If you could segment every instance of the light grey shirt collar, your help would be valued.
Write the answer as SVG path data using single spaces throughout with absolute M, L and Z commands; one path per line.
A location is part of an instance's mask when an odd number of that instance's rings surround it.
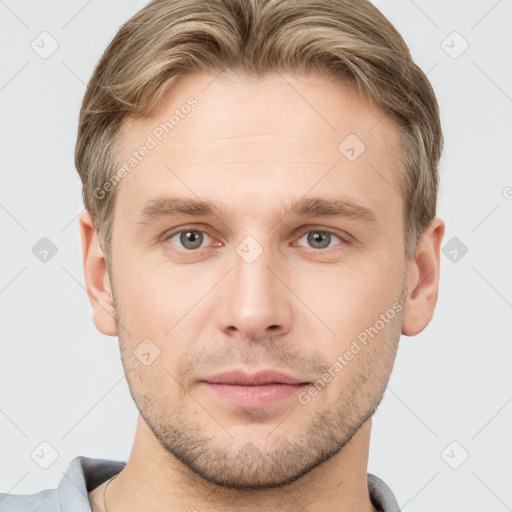
M 123 469 L 127 463 L 121 461 L 93 458 L 78 456 L 72 460 L 58 485 L 57 489 L 47 489 L 31 495 L 0 494 L 0 512 L 91 512 L 91 507 L 89 502 L 88 493 Z M 368 473 L 368 486 L 370 497 L 375 508 L 381 512 L 401 512 L 391 489 L 380 478 Z

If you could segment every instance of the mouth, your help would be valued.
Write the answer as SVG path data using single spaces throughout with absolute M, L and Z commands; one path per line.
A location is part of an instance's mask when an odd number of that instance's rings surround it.
M 241 371 L 230 371 L 210 376 L 203 379 L 199 382 L 212 395 L 236 406 L 257 408 L 268 407 L 296 395 L 311 383 L 276 370 L 265 370 L 252 374 Z

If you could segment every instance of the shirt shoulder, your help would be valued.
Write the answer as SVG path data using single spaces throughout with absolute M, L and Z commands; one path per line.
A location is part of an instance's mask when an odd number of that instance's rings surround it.
M 369 495 L 373 505 L 379 512 L 400 512 L 400 509 L 396 499 L 392 491 L 389 487 L 383 480 L 372 474 L 368 473 L 367 476 Z
M 45 489 L 33 494 L 14 494 L 0 493 L 0 512 L 91 512 L 88 493 L 124 468 L 126 462 L 104 459 L 100 459 L 78 456 L 71 461 L 56 489 Z
M 55 489 L 47 489 L 31 495 L 21 495 L 0 493 L 0 512 L 61 512 L 58 499 L 57 493 Z

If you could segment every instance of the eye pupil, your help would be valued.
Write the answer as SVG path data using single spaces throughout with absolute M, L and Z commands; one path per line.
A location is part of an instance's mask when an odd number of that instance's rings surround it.
M 318 248 L 327 248 L 330 243 L 330 237 L 331 237 L 330 233 L 325 233 L 313 231 L 308 234 L 308 241 L 313 247 Z M 325 240 L 327 242 L 325 245 Z
M 183 231 L 180 236 L 180 241 L 186 249 L 195 249 L 201 246 L 203 239 L 203 233 L 196 231 Z

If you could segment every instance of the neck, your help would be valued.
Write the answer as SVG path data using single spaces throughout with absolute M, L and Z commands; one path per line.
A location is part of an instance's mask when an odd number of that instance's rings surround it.
M 203 479 L 162 448 L 143 418 L 139 414 L 135 438 L 130 456 L 125 467 L 108 488 L 107 501 L 108 512 L 138 512 L 144 510 L 159 512 L 171 510 L 187 510 L 192 511 L 229 509 L 233 512 L 250 508 L 286 512 L 298 510 L 313 512 L 331 512 L 343 510 L 357 510 L 363 512 L 375 512 L 369 498 L 367 482 L 367 468 L 371 423 L 371 419 L 365 423 L 339 453 L 294 482 L 280 488 L 257 490 L 237 490 L 217 486 Z

